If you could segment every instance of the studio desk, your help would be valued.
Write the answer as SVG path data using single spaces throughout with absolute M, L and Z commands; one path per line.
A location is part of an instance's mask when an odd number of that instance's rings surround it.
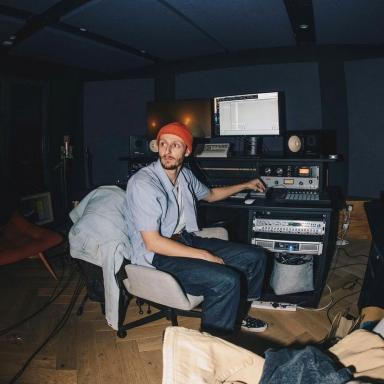
M 246 204 L 244 199 L 230 198 L 223 201 L 212 203 L 200 202 L 198 208 L 200 225 L 205 226 L 218 223 L 223 225 L 229 230 L 230 240 L 261 246 L 266 250 L 268 257 L 268 264 L 262 296 L 261 300 L 292 303 L 300 306 L 317 308 L 325 285 L 330 264 L 335 251 L 338 223 L 338 211 L 340 202 L 332 192 L 328 192 L 327 183 L 329 159 L 277 158 L 251 159 L 247 158 L 236 158 L 234 159 L 198 159 L 191 167 L 197 176 L 212 186 L 227 185 L 245 181 L 257 176 L 261 177 L 268 186 L 285 183 L 289 189 L 293 184 L 298 188 L 316 188 L 321 192 L 319 201 L 292 201 L 256 198 L 252 204 Z M 282 253 L 292 255 L 311 255 L 313 262 L 313 276 L 314 290 L 277 296 L 269 285 L 275 256 Z
M 262 246 L 266 249 L 268 257 L 268 264 L 262 296 L 262 300 L 293 303 L 304 307 L 317 307 L 325 284 L 329 268 L 335 249 L 337 230 L 337 211 L 333 208 L 331 203 L 320 204 L 302 203 L 288 203 L 278 202 L 262 199 L 255 199 L 254 203 L 250 205 L 236 199 L 229 199 L 220 202 L 212 203 L 200 202 L 198 210 L 202 226 L 220 223 L 228 229 L 230 236 L 230 240 Z M 272 272 L 274 255 L 281 252 L 291 254 L 310 254 L 313 258 L 313 271 L 314 287 L 313 291 L 282 295 L 276 295 L 268 284 Z M 296 227 L 303 224 L 303 228 Z
M 230 198 L 224 201 L 213 203 L 200 202 L 197 207 L 200 227 L 221 224 L 229 230 L 230 240 L 262 246 L 268 254 L 268 264 L 262 296 L 262 300 L 293 303 L 300 306 L 316 308 L 319 303 L 335 248 L 337 233 L 339 201 L 330 193 L 327 198 L 316 202 L 279 201 L 263 198 L 256 198 L 253 204 L 248 205 L 241 199 Z M 268 185 L 284 183 L 290 188 L 317 189 L 323 192 L 327 190 L 328 164 L 333 161 L 326 158 L 288 158 L 284 157 L 254 158 L 237 156 L 230 158 L 186 158 L 188 165 L 200 180 L 211 187 L 239 183 L 258 176 Z M 313 255 L 313 274 L 314 290 L 284 295 L 276 295 L 269 284 L 273 266 L 274 256 L 279 253 L 306 255 Z M 152 157 L 126 157 L 120 159 L 128 162 L 128 171 L 130 175 L 157 158 Z

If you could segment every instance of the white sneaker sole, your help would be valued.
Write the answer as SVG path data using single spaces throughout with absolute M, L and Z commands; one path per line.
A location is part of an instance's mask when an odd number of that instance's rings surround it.
M 261 327 L 255 328 L 243 326 L 241 326 L 241 329 L 247 332 L 251 332 L 256 333 L 264 332 L 268 327 L 267 325 L 263 327 Z

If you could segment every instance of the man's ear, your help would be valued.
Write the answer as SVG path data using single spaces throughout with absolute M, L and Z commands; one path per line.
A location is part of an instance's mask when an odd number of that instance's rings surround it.
M 187 148 L 185 153 L 185 157 L 188 157 L 190 154 L 191 153 L 189 149 Z

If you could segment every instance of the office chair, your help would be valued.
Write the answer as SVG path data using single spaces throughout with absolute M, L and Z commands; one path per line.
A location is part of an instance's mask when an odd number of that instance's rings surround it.
M 46 228 L 40 227 L 28 221 L 22 216 L 18 212 L 14 212 L 2 230 L 0 238 L 0 266 L 17 262 L 27 258 L 39 258 L 53 277 L 57 280 L 57 276 L 44 255 L 45 251 L 59 244 L 63 241 L 63 237 L 59 234 Z
M 157 312 L 149 315 L 141 319 L 125 324 L 120 323 L 117 335 L 122 338 L 126 336 L 127 330 L 165 317 L 170 320 L 173 326 L 178 326 L 177 316 L 197 317 L 201 317 L 201 311 L 196 309 L 203 301 L 205 297 L 191 295 L 185 292 L 175 278 L 168 273 L 152 268 L 129 264 L 124 266 L 126 278 L 122 281 L 129 295 L 139 298 L 138 306 L 141 302 L 145 302 L 160 310 Z M 221 227 L 205 228 L 195 234 L 201 237 L 216 237 L 224 240 L 228 240 L 228 233 L 226 229 Z M 140 312 L 143 312 L 140 307 Z
M 112 328 L 116 329 L 119 337 L 126 337 L 127 330 L 164 317 L 170 320 L 173 325 L 177 325 L 177 315 L 200 317 L 200 311 L 194 310 L 204 299 L 200 296 L 194 296 L 186 294 L 175 279 L 169 274 L 152 268 L 129 264 L 130 253 L 135 252 L 131 247 L 126 231 L 126 226 L 124 218 L 125 206 L 125 192 L 116 186 L 104 186 L 91 191 L 70 214 L 74 224 L 69 233 L 71 256 L 79 260 L 80 268 L 86 281 L 87 293 L 77 313 L 81 314 L 87 298 L 97 301 L 104 305 L 107 319 Z M 154 313 L 135 321 L 124 324 L 127 307 L 132 297 L 136 297 L 142 314 L 141 304 L 145 302 L 160 310 Z M 206 228 L 196 234 L 203 237 L 216 237 L 228 240 L 228 232 L 223 228 Z M 118 295 L 112 297 L 104 295 L 104 301 L 100 294 L 100 287 L 104 287 L 104 292 L 111 287 L 112 282 Z M 105 270 L 100 267 L 109 263 L 115 264 L 109 264 Z M 122 250 L 128 252 L 123 257 Z M 85 268 L 89 263 L 93 268 Z
M 165 317 L 171 322 L 173 326 L 178 326 L 177 316 L 196 317 L 201 317 L 201 311 L 195 308 L 199 306 L 203 300 L 203 296 L 195 296 L 185 293 L 176 280 L 170 274 L 151 268 L 132 264 L 126 259 L 116 277 L 120 289 L 119 302 L 119 317 L 117 333 L 118 337 L 123 338 L 127 335 L 127 330 L 140 326 Z M 85 305 L 88 299 L 99 303 L 103 314 L 105 315 L 105 303 L 103 285 L 103 277 L 102 268 L 83 260 L 77 260 L 80 270 L 83 275 L 85 282 L 87 291 L 77 311 L 77 315 L 81 316 L 84 310 Z M 139 308 L 139 314 L 143 315 L 144 313 L 142 306 L 148 304 L 147 316 L 132 322 L 124 323 L 125 318 L 129 302 L 136 297 L 136 303 Z M 227 231 L 223 228 L 215 227 L 213 228 L 206 228 L 199 232 L 202 237 L 216 237 L 227 240 L 228 236 Z M 152 313 L 150 306 L 159 310 L 158 312 Z

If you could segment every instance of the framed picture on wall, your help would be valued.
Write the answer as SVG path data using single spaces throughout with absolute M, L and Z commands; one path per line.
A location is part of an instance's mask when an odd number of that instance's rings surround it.
M 49 223 L 54 221 L 52 206 L 51 196 L 50 192 L 45 192 L 42 193 L 26 196 L 21 199 L 21 212 L 23 215 L 25 217 L 36 224 L 41 225 Z

